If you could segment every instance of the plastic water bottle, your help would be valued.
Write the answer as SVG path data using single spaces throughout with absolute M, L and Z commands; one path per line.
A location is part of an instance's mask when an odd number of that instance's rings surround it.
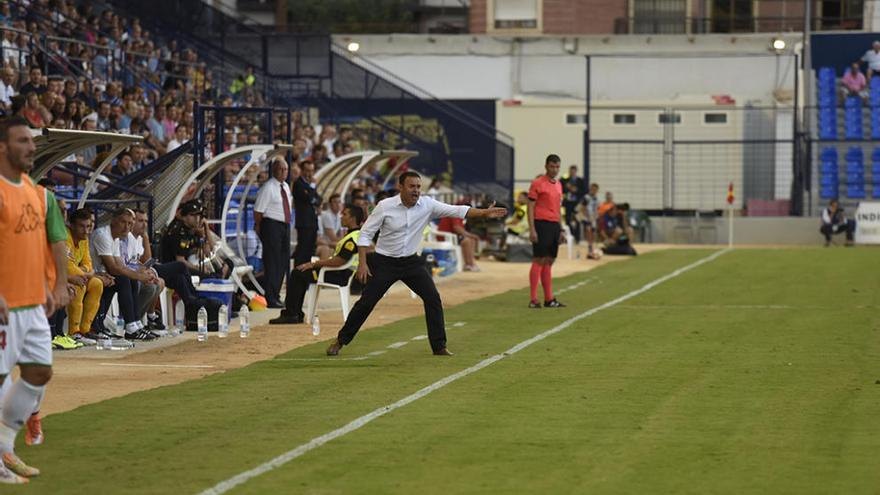
M 175 319 L 175 327 L 174 331 L 175 335 L 182 334 L 185 330 L 185 306 L 182 300 L 178 300 L 176 304 L 174 309 Z
M 317 337 L 320 333 L 320 323 L 318 315 L 315 315 L 312 319 L 312 324 L 311 322 L 312 330 L 312 334 Z
M 121 315 L 116 317 L 115 324 L 115 332 L 118 337 L 124 338 L 125 334 L 125 321 Z
M 229 332 L 228 319 L 228 309 L 225 303 L 219 308 L 218 315 L 218 338 L 224 338 L 228 337 Z
M 197 317 L 197 330 L 198 332 L 197 339 L 199 342 L 203 342 L 207 341 L 208 337 L 207 311 L 206 311 L 205 307 L 201 307 L 198 312 Z
M 240 338 L 248 338 L 250 332 L 249 315 L 249 310 L 246 304 L 241 307 L 239 314 L 240 332 Z

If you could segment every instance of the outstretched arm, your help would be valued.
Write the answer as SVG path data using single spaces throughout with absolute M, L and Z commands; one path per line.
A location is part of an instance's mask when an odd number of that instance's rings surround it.
M 502 207 L 496 207 L 494 200 L 488 208 L 476 208 L 472 207 L 467 211 L 466 218 L 470 219 L 479 218 L 503 218 L 507 216 L 507 209 Z

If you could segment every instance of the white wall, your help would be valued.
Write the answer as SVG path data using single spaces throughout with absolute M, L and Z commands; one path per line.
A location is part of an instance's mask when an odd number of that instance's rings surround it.
M 337 41 L 351 39 L 360 43 L 360 55 L 441 98 L 482 98 L 505 99 L 526 96 L 585 99 L 586 95 L 585 54 L 592 55 L 593 100 L 671 99 L 681 95 L 736 94 L 747 100 L 771 103 L 774 89 L 791 87 L 793 79 L 793 56 L 773 56 L 767 48 L 773 36 L 765 34 L 751 35 L 706 35 L 695 37 L 674 35 L 647 37 L 634 35 L 612 36 L 513 38 L 479 35 L 337 35 Z M 788 33 L 789 46 L 793 46 L 799 35 Z M 629 58 L 602 58 L 611 53 Z M 692 58 L 669 58 L 687 53 Z
M 521 105 L 507 106 L 499 101 L 496 106 L 496 124 L 499 130 L 511 135 L 515 141 L 515 180 L 517 188 L 527 188 L 529 183 L 538 175 L 544 172 L 544 163 L 546 156 L 552 153 L 560 156 L 564 172 L 572 164 L 577 165 L 581 172 L 583 168 L 583 125 L 567 125 L 565 119 L 567 113 L 584 114 L 584 102 L 572 101 L 524 100 Z

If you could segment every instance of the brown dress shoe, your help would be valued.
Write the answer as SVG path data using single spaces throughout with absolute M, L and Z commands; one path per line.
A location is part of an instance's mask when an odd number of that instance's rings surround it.
M 339 351 L 341 350 L 342 346 L 338 339 L 334 339 L 328 348 L 327 347 L 326 354 L 329 356 L 334 356 L 338 355 Z
M 440 349 L 433 351 L 433 355 L 440 356 L 453 356 L 454 354 L 445 347 Z

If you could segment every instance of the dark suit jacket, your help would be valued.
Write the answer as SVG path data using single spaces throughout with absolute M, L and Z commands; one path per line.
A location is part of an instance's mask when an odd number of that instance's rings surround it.
M 295 228 L 300 229 L 317 229 L 318 225 L 318 218 L 317 211 L 320 206 L 321 198 L 317 191 L 310 186 L 301 176 L 293 183 L 292 193 L 294 202 L 295 224 Z

